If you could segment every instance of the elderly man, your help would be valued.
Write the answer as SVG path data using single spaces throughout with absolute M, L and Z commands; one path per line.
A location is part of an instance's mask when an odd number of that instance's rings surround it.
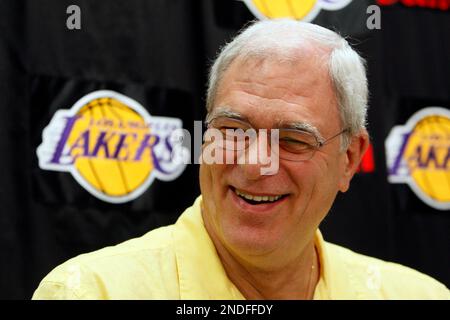
M 344 299 L 449 299 L 450 294 L 447 288 L 432 278 L 406 267 L 362 255 L 324 241 L 318 227 L 329 211 L 338 192 L 346 192 L 368 143 L 368 135 L 365 128 L 368 91 L 363 61 L 342 37 L 331 31 L 312 24 L 286 20 L 255 22 L 223 48 L 211 70 L 207 101 L 209 129 L 219 131 L 227 141 L 229 131 L 255 129 L 273 129 L 278 139 L 267 144 L 267 148 L 276 149 L 277 164 L 272 171 L 263 170 L 269 164 L 260 162 L 236 161 L 245 156 L 259 143 L 250 142 L 239 148 L 233 143 L 213 146 L 236 160 L 232 163 L 203 163 L 200 167 L 200 183 L 202 195 L 181 215 L 176 224 L 154 230 L 140 238 L 71 259 L 54 270 L 43 280 L 33 296 L 38 299 Z

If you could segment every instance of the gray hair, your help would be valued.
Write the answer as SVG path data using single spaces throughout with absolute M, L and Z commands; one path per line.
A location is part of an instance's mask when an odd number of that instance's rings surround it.
M 208 113 L 212 110 L 215 98 L 221 78 L 233 61 L 238 57 L 263 57 L 273 56 L 283 59 L 293 60 L 299 49 L 311 43 L 329 51 L 327 55 L 328 60 L 327 67 L 335 91 L 343 127 L 348 129 L 348 135 L 343 135 L 342 148 L 346 148 L 350 142 L 350 137 L 365 129 L 367 113 L 368 89 L 364 59 L 353 50 L 345 39 L 338 34 L 328 29 L 309 23 L 286 19 L 276 19 L 254 22 L 243 30 L 230 42 L 222 48 L 210 71 L 208 85 L 206 106 Z

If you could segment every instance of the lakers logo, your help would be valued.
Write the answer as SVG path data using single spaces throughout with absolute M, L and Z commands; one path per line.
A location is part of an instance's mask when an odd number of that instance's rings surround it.
M 392 129 L 386 141 L 386 150 L 389 173 L 388 179 L 392 183 L 407 183 L 420 199 L 432 207 L 441 210 L 450 210 L 450 110 L 438 107 L 430 107 L 421 110 L 412 116 L 404 126 L 397 126 Z
M 47 127 L 43 130 L 43 140 L 37 151 L 40 168 L 48 170 L 70 172 L 74 177 L 85 189 L 98 198 L 108 202 L 119 203 L 129 201 L 137 197 L 147 189 L 154 179 L 169 180 L 175 179 L 184 170 L 185 166 L 174 154 L 175 146 L 171 134 L 182 127 L 181 120 L 175 118 L 159 117 L 151 117 L 148 113 L 138 102 L 116 92 L 103 90 L 91 93 L 83 97 L 69 110 L 58 110 Z
M 329 10 L 338 10 L 343 8 L 349 4 L 352 0 L 243 0 L 251 11 L 257 18 L 262 19 L 289 18 L 306 21 L 312 21 L 322 9 Z

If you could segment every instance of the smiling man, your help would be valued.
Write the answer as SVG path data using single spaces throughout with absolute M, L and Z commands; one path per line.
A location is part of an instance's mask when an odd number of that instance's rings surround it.
M 370 140 L 366 131 L 367 85 L 363 61 L 342 37 L 331 31 L 312 24 L 286 20 L 256 22 L 247 28 L 223 49 L 211 69 L 207 101 L 207 129 L 219 133 L 226 143 L 213 147 L 233 162 L 200 164 L 201 196 L 181 215 L 176 224 L 154 230 L 140 238 L 71 259 L 51 272 L 41 283 L 33 296 L 37 299 L 290 299 L 449 299 L 450 294 L 447 288 L 434 279 L 409 268 L 362 255 L 324 241 L 319 230 L 319 225 L 329 211 L 338 192 L 346 192 Z M 261 161 L 248 161 L 248 156 L 256 147 L 260 153 L 275 150 L 277 165 Z M 231 134 L 240 129 L 243 133 L 252 130 L 257 133 L 257 140 L 247 139 L 240 148 Z M 261 129 L 269 130 L 270 134 L 262 135 Z M 212 142 L 205 142 L 205 149 Z

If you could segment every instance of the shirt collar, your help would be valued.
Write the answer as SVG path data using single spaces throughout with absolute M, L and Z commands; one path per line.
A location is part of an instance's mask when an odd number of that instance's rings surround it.
M 202 197 L 199 196 L 192 207 L 188 208 L 180 217 L 176 223 L 173 235 L 174 239 L 179 281 L 180 289 L 180 299 L 192 299 L 221 299 L 225 300 L 238 299 L 245 299 L 239 291 L 229 279 L 225 271 L 217 253 L 214 245 L 205 228 L 201 214 L 201 205 Z
M 332 250 L 330 250 L 330 246 L 334 246 L 324 241 L 321 231 L 317 229 L 315 236 L 315 246 L 318 252 L 320 267 L 320 279 L 316 286 L 314 297 L 315 300 L 327 300 L 350 299 L 355 296 L 351 287 L 348 275 L 349 270 L 344 261 Z

